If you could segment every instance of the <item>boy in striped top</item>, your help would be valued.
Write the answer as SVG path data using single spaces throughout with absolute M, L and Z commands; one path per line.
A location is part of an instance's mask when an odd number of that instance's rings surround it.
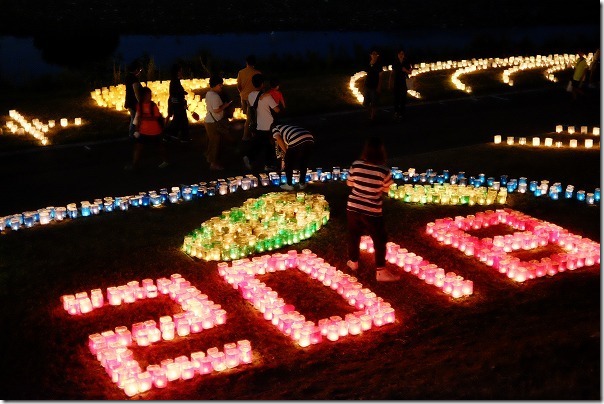
M 300 189 L 306 188 L 305 178 L 310 156 L 314 146 L 314 136 L 306 129 L 291 125 L 285 125 L 277 124 L 272 129 L 272 135 L 277 145 L 285 154 L 283 160 L 287 180 L 287 184 L 281 185 L 281 188 L 289 191 L 294 189 L 292 183 L 293 170 L 298 169 L 300 173 L 300 180 L 299 185 Z
M 352 189 L 347 202 L 348 242 L 348 259 L 347 266 L 355 272 L 358 268 L 358 261 L 360 253 L 360 241 L 362 235 L 368 235 L 372 238 L 375 250 L 376 280 L 386 282 L 399 280 L 401 275 L 386 268 L 386 248 L 387 236 L 382 211 L 382 194 L 388 191 L 393 182 L 390 170 L 386 165 L 386 153 L 384 145 L 381 139 L 377 137 L 370 137 L 365 143 L 360 159 L 353 162 L 350 168 L 347 183 Z

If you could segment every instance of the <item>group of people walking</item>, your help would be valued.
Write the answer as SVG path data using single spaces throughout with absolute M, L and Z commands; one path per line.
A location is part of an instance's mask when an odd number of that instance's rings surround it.
M 285 107 L 285 100 L 276 80 L 268 80 L 256 67 L 256 59 L 251 55 L 246 58 L 246 66 L 238 72 L 237 87 L 246 119 L 240 141 L 241 161 L 247 169 L 257 171 L 284 170 L 287 181 L 280 188 L 286 191 L 295 190 L 293 176 L 295 170 L 299 171 L 298 189 L 306 189 L 305 175 L 315 143 L 313 134 L 305 128 L 281 122 L 278 115 Z M 395 281 L 401 278 L 396 272 L 386 268 L 385 254 L 387 237 L 382 211 L 382 198 L 394 181 L 386 164 L 386 153 L 384 145 L 379 137 L 369 137 L 366 142 L 359 159 L 351 164 L 347 185 L 352 188 L 347 203 L 348 239 L 348 268 L 355 273 L 359 267 L 359 246 L 361 236 L 366 234 L 372 237 L 375 248 L 375 277 L 377 281 Z M 148 87 L 141 86 L 139 78 L 142 71 L 141 65 L 135 62 L 130 67 L 126 80 L 126 93 L 125 106 L 130 112 L 129 136 L 134 140 L 133 161 L 125 169 L 133 169 L 140 161 L 141 151 L 146 144 L 158 147 L 162 160 L 159 169 L 169 166 L 163 134 L 182 142 L 190 141 L 187 113 L 186 92 L 180 82 L 182 78 L 182 67 L 178 65 L 173 66 L 168 104 L 168 117 L 162 117 Z M 211 170 L 223 170 L 220 153 L 221 143 L 231 130 L 229 122 L 225 112 L 234 101 L 226 101 L 223 92 L 224 81 L 220 76 L 212 75 L 209 80 L 209 89 L 205 94 L 206 114 L 203 121 L 208 141 L 205 156 Z M 371 120 L 375 119 L 375 110 L 378 106 L 380 89 L 382 85 L 382 69 L 377 51 L 372 51 L 365 87 L 365 104 L 369 110 Z M 406 80 L 412 68 L 405 60 L 404 52 L 400 51 L 398 55 L 398 63 L 394 65 L 389 85 L 395 92 L 395 117 L 401 117 L 405 110 Z

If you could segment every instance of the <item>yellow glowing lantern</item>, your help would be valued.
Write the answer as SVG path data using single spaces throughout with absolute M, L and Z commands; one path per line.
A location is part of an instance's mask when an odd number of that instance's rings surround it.
M 553 139 L 551 138 L 545 138 L 544 143 L 545 146 L 550 147 L 553 145 Z
M 588 148 L 592 148 L 593 146 L 593 139 L 585 139 L 585 147 Z
M 77 116 L 74 120 L 74 124 L 79 126 L 80 125 L 82 124 L 82 118 L 78 117 Z
M 600 135 L 600 128 L 598 127 L 594 127 L 593 130 L 593 135 L 598 136 Z
M 577 139 L 571 139 L 570 142 L 570 147 L 572 148 L 576 148 L 578 146 L 578 142 Z
M 500 144 L 502 140 L 502 136 L 500 135 L 495 135 L 494 138 L 494 143 L 496 144 Z
M 514 137 L 507 137 L 507 144 L 509 145 L 513 145 L 514 143 Z
M 68 119 L 66 118 L 61 118 L 60 120 L 60 124 L 62 127 L 66 127 L 68 124 Z
M 535 146 L 539 146 L 540 144 L 540 138 L 538 137 L 533 137 L 532 141 L 532 145 Z
M 581 126 L 580 129 L 580 133 L 583 134 L 587 134 L 588 132 L 588 127 L 586 126 Z
M 571 135 L 575 133 L 575 127 L 573 126 L 569 126 L 567 130 L 568 134 Z
M 526 145 L 526 137 L 520 137 L 518 143 L 521 145 Z
M 563 125 L 556 125 L 555 132 L 558 133 L 562 133 L 563 131 Z

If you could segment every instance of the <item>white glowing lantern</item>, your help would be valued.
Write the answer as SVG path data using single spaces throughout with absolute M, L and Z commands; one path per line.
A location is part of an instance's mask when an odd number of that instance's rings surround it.
M 68 121 L 67 118 L 61 118 L 60 120 L 60 124 L 62 127 L 66 127 L 68 125 Z
M 82 118 L 78 117 L 77 116 L 74 120 L 74 124 L 79 126 L 80 125 L 82 124 Z
M 522 145 L 526 145 L 526 138 L 524 137 L 520 137 L 519 140 L 519 144 Z
M 585 139 L 585 147 L 588 148 L 592 148 L 593 146 L 593 139 Z
M 561 148 L 563 144 L 562 141 L 557 141 L 556 140 L 555 145 L 557 148 Z
M 495 135 L 494 138 L 494 143 L 496 144 L 500 144 L 502 140 L 502 136 L 500 135 Z
M 544 143 L 545 146 L 550 147 L 553 145 L 553 139 L 551 138 L 545 138 Z
M 575 127 L 573 126 L 569 126 L 567 130 L 568 134 L 571 135 L 575 133 Z
M 540 138 L 538 137 L 533 137 L 532 141 L 532 145 L 535 146 L 539 146 L 540 144 Z
M 578 141 L 575 139 L 571 139 L 570 142 L 570 147 L 572 148 L 576 148 L 578 145 Z
M 598 136 L 600 135 L 600 128 L 598 127 L 594 127 L 593 130 L 593 135 Z
M 583 134 L 587 134 L 588 132 L 588 127 L 586 126 L 581 126 L 580 129 L 580 133 Z
M 557 125 L 555 129 L 555 132 L 558 133 L 562 133 L 563 129 L 563 125 Z
M 514 137 L 507 137 L 507 144 L 509 145 L 513 145 L 514 143 Z
M 56 124 L 55 121 L 56 120 L 49 120 L 48 123 L 48 127 L 50 128 L 54 128 Z

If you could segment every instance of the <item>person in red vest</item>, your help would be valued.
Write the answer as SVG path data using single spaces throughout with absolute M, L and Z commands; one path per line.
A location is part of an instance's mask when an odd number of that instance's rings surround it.
M 157 106 L 152 100 L 152 92 L 150 88 L 146 87 L 142 87 L 140 91 L 141 99 L 137 106 L 134 122 L 136 130 L 133 135 L 135 140 L 132 163 L 125 167 L 126 170 L 131 170 L 138 167 L 142 152 L 145 146 L 152 146 L 158 150 L 162 161 L 158 168 L 164 168 L 168 166 L 166 149 L 164 144 L 162 135 L 165 121 Z

